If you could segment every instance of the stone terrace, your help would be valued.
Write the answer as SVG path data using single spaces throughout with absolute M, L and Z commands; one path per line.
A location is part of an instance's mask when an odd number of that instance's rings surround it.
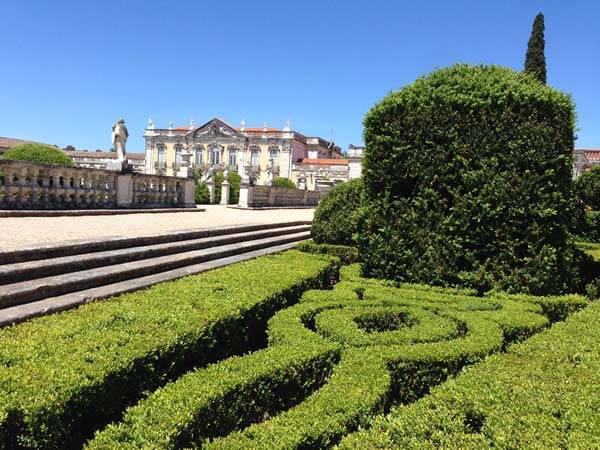
M 111 237 L 128 237 L 147 236 L 170 232 L 233 225 L 312 220 L 315 209 L 243 210 L 233 209 L 218 205 L 202 205 L 207 208 L 205 213 L 189 212 L 103 216 L 64 217 L 40 217 L 0 218 L 0 250 L 12 250 L 39 245 L 59 244 L 67 241 L 80 240 L 94 240 Z

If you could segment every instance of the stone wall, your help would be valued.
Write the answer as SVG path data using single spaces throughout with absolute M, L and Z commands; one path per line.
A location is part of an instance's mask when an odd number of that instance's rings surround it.
M 92 209 L 194 207 L 194 179 L 188 179 L 83 168 L 7 160 L 0 160 L 0 209 Z
M 290 188 L 263 186 L 255 186 L 243 184 L 240 187 L 240 202 L 237 206 L 246 208 L 265 207 L 316 207 L 321 197 L 321 193 L 317 191 L 313 191 Z

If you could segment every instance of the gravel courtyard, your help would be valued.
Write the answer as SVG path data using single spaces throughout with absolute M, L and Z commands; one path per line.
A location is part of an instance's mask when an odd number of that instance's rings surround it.
M 314 209 L 240 210 L 218 205 L 204 205 L 206 212 L 190 212 L 104 216 L 0 218 L 0 250 L 9 250 L 35 246 L 39 244 L 47 245 L 76 240 L 93 240 L 111 237 L 125 236 L 129 237 L 153 235 L 168 232 L 242 224 L 268 223 L 301 220 L 313 220 Z

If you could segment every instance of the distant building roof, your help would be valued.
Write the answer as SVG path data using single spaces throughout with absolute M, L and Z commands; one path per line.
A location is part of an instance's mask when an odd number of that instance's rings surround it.
M 104 159 L 117 159 L 117 152 L 91 151 L 65 151 L 66 154 L 72 158 L 74 157 L 79 158 Z M 127 158 L 133 160 L 145 160 L 145 153 L 137 153 L 127 152 Z
M 303 158 L 301 162 L 301 164 L 306 165 L 347 165 L 349 160 L 345 159 L 321 159 L 307 158 Z
M 19 139 L 4 137 L 0 137 L 0 150 L 4 150 L 9 149 L 17 145 L 28 143 L 33 143 L 33 141 L 30 141 Z

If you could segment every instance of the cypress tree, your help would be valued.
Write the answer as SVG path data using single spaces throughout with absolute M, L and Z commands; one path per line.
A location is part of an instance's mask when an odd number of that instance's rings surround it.
M 534 19 L 531 35 L 529 39 L 524 68 L 525 72 L 530 73 L 540 80 L 542 83 L 546 84 L 546 63 L 544 51 L 545 47 L 544 30 L 545 30 L 543 13 L 539 13 Z

